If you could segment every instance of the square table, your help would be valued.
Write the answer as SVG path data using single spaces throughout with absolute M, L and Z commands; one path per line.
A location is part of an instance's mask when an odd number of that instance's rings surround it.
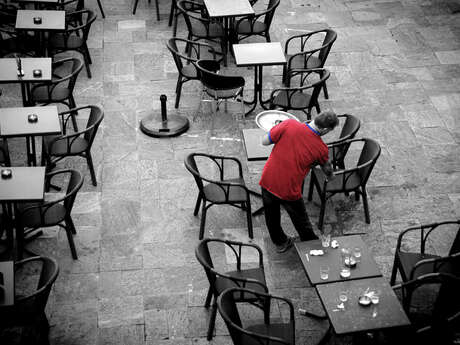
M 27 106 L 30 100 L 30 95 L 29 84 L 33 82 L 46 82 L 52 80 L 52 58 L 21 58 L 22 68 L 25 76 L 18 76 L 17 71 L 17 64 L 15 58 L 0 58 L 0 83 L 20 83 L 23 101 L 23 105 Z M 43 74 L 39 77 L 34 77 L 32 71 L 39 68 Z
M 239 67 L 255 66 L 254 71 L 254 97 L 252 101 L 244 103 L 252 105 L 251 109 L 245 114 L 247 115 L 253 111 L 257 104 L 257 97 L 260 104 L 266 110 L 264 104 L 268 102 L 267 100 L 262 100 L 262 84 L 263 80 L 262 76 L 263 66 L 278 65 L 282 65 L 286 64 L 286 60 L 283 49 L 280 42 L 271 42 L 267 43 L 234 44 L 233 48 L 236 64 Z
M 61 126 L 57 106 L 44 106 L 42 107 L 32 107 L 10 108 L 0 108 L 0 136 L 5 138 L 26 136 L 27 152 L 29 165 L 36 165 L 35 135 L 46 135 L 61 134 Z M 36 114 L 38 118 L 37 122 L 28 122 L 28 114 Z
M 267 160 L 271 152 L 273 145 L 262 145 L 262 138 L 268 133 L 258 127 L 253 129 L 242 129 L 243 140 L 245 148 L 248 161 L 262 161 Z
M 0 261 L 0 285 L 2 285 L 3 292 L 0 296 L 0 308 L 14 305 L 14 289 L 15 285 L 14 276 L 14 261 Z
M 326 249 L 324 255 L 320 256 L 309 255 L 310 250 L 323 249 L 320 240 L 297 242 L 294 245 L 299 256 L 302 262 L 303 267 L 312 285 L 326 284 L 339 281 L 360 279 L 372 277 L 380 277 L 381 273 L 371 253 L 359 235 L 353 235 L 349 236 L 342 236 L 333 238 L 338 242 L 339 247 L 334 249 L 330 247 Z M 351 276 L 345 279 L 340 277 L 340 271 L 342 267 L 341 249 L 348 246 L 351 250 L 355 247 L 360 247 L 362 255 L 358 264 L 354 267 L 350 268 Z M 325 280 L 320 279 L 320 266 L 329 266 L 329 278 Z M 309 254 L 307 258 L 306 253 Z
M 12 172 L 12 177 L 8 179 L 0 178 L 0 202 L 30 202 L 43 200 L 44 196 L 45 167 L 12 167 L 4 168 L 4 167 L 0 169 L 10 169 Z
M 387 281 L 383 278 L 373 278 L 354 280 L 350 280 L 334 283 L 317 285 L 316 288 L 324 308 L 333 327 L 336 334 L 341 335 L 380 330 L 389 328 L 410 326 L 410 322 L 398 299 Z M 358 303 L 358 299 L 369 287 L 370 290 L 380 290 L 379 304 L 374 305 L 362 306 Z M 340 302 L 338 299 L 340 291 L 348 291 L 348 300 L 344 302 L 345 308 L 342 310 L 337 307 Z
M 39 44 L 43 49 L 42 54 L 47 57 L 47 52 L 44 33 L 50 31 L 61 31 L 65 30 L 66 25 L 65 18 L 65 11 L 49 10 L 17 10 L 16 24 L 15 26 L 16 30 L 35 31 L 39 32 Z M 34 17 L 39 17 L 43 20 L 40 24 L 34 24 Z

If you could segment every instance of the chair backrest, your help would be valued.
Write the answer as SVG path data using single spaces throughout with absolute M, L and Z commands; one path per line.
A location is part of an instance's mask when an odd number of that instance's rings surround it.
M 66 36 L 71 37 L 69 36 L 76 35 L 81 36 L 84 42 L 86 42 L 88 38 L 90 29 L 92 24 L 96 20 L 97 16 L 94 12 L 88 9 L 81 9 L 83 10 L 78 10 L 74 12 L 68 13 L 66 16 Z M 86 20 L 83 19 L 86 17 Z
M 267 7 L 267 11 L 268 11 L 265 16 L 264 20 L 265 26 L 266 24 L 267 30 L 269 28 L 273 19 L 276 8 L 279 6 L 280 2 L 280 0 L 269 0 L 268 6 Z
M 45 257 L 32 257 L 15 263 L 15 268 L 16 270 L 29 264 L 40 262 L 41 264 L 41 269 L 37 287 L 35 291 L 28 295 L 16 298 L 14 307 L 13 308 L 15 316 L 20 317 L 29 317 L 40 316 L 40 314 L 44 312 L 52 286 L 57 278 L 59 271 L 58 263 L 53 258 Z
M 183 16 L 187 26 L 189 34 L 190 35 L 202 38 L 210 36 L 209 24 L 210 26 L 210 20 L 206 16 L 206 9 L 204 4 L 197 3 L 193 1 L 186 0 L 182 0 L 177 3 L 177 7 Z
M 329 145 L 333 144 L 337 144 L 345 141 L 354 138 L 360 128 L 360 120 L 356 117 L 352 115 L 348 114 L 338 115 L 339 119 L 345 119 L 340 133 L 337 139 L 332 142 L 326 143 Z M 351 144 L 346 144 L 333 147 L 333 164 L 334 164 L 342 169 L 346 168 L 345 167 L 343 162 L 346 155 Z
M 74 87 L 79 74 L 84 66 L 84 63 L 82 59 L 78 57 L 70 57 L 62 59 L 52 62 L 52 70 L 54 82 L 53 81 L 49 84 L 43 84 L 48 86 L 49 93 L 51 94 L 57 84 L 66 83 L 67 81 L 67 87 L 69 90 L 69 92 L 73 92 Z M 62 67 L 65 71 L 63 76 L 60 71 Z
M 365 185 L 367 182 L 374 166 L 381 152 L 380 146 L 375 140 L 367 138 L 363 138 L 364 144 L 360 156 L 358 160 L 358 166 L 366 165 L 361 168 L 359 168 L 358 172 L 360 176 L 361 180 L 361 185 Z
M 245 81 L 243 77 L 239 76 L 229 76 L 217 74 L 216 71 L 218 70 L 219 64 L 214 60 L 199 60 L 196 62 L 196 66 L 199 72 L 199 78 L 203 85 L 209 90 L 230 90 L 244 87 Z
M 217 306 L 220 314 L 226 324 L 233 342 L 235 345 L 254 344 L 278 344 L 295 345 L 295 321 L 292 303 L 286 299 L 247 289 L 237 288 L 230 288 L 221 293 L 217 300 Z M 289 307 L 289 318 L 288 322 L 290 330 L 289 334 L 279 334 L 275 337 L 269 336 L 269 332 L 264 332 L 263 330 L 270 327 L 271 323 L 270 316 L 270 312 L 272 301 L 274 305 L 279 301 L 286 303 Z M 246 329 L 237 307 L 238 297 L 241 294 L 253 296 L 251 304 L 259 309 L 262 315 L 256 319 L 264 320 L 264 325 L 256 328 L 261 330 L 259 334 L 257 331 Z
M 204 269 L 210 284 L 211 289 L 215 291 L 215 287 L 216 275 L 213 270 L 214 266 L 209 250 L 208 243 L 214 240 L 207 238 L 200 241 L 198 245 L 195 250 L 195 255 L 197 259 Z
M 83 182 L 83 177 L 80 172 L 76 170 L 69 169 L 67 170 L 62 170 L 58 172 L 62 174 L 66 173 L 70 173 L 70 176 L 66 191 L 66 194 L 64 198 L 64 206 L 66 210 L 67 214 L 70 214 L 73 207 L 74 202 L 78 192 L 82 186 Z
M 326 60 L 328 56 L 333 44 L 337 38 L 337 34 L 334 30 L 330 29 L 325 29 L 326 34 L 321 48 L 318 56 L 321 62 L 321 66 L 319 67 L 323 67 Z
M 413 329 L 420 339 L 424 338 L 423 344 L 453 344 L 454 334 L 458 329 L 460 318 L 460 277 L 449 274 L 441 273 L 431 273 L 401 284 L 394 288 L 401 291 L 402 304 L 411 321 Z
M 90 108 L 90 112 L 86 127 L 86 131 L 84 135 L 84 139 L 88 142 L 88 146 L 91 147 L 97 133 L 98 128 L 100 125 L 104 117 L 104 113 L 101 107 L 100 107 L 96 105 L 89 105 L 88 108 Z
M 191 153 L 185 158 L 184 163 L 187 170 L 192 174 L 194 178 L 200 193 L 204 194 L 203 190 L 204 186 L 202 178 L 201 178 L 199 170 L 196 161 L 195 157 L 200 156 L 202 156 L 202 154 L 196 153 Z

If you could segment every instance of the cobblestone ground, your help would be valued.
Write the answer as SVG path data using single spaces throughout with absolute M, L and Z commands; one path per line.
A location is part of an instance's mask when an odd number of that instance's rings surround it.
M 85 184 L 77 199 L 73 214 L 78 233 L 75 237 L 79 260 L 72 261 L 64 233 L 52 230 L 29 246 L 36 252 L 58 258 L 61 269 L 47 308 L 50 319 L 52 344 L 205 344 L 208 312 L 203 306 L 208 284 L 204 273 L 193 255 L 198 236 L 199 218 L 192 215 L 197 191 L 192 176 L 184 169 L 183 160 L 186 154 L 196 151 L 237 156 L 244 164 L 244 173 L 250 186 L 255 189 L 264 163 L 247 163 L 240 135 L 240 128 L 254 127 L 254 113 L 244 122 L 236 116 L 240 108 L 230 106 L 227 114 L 221 108 L 211 130 L 211 110 L 205 105 L 185 135 L 171 139 L 148 138 L 138 130 L 138 121 L 152 110 L 159 115 L 159 94 L 167 94 L 171 114 L 177 75 L 175 65 L 164 43 L 173 35 L 167 24 L 170 1 L 160 0 L 161 21 L 156 21 L 154 2 L 140 1 L 136 16 L 131 15 L 132 2 L 125 0 L 104 0 L 106 19 L 98 18 L 91 30 L 89 44 L 93 62 L 91 80 L 82 71 L 76 86 L 77 105 L 102 104 L 105 110 L 105 118 L 93 149 L 99 184 L 93 188 L 84 160 L 70 159 L 59 165 L 79 168 L 85 175 Z M 385 276 L 389 277 L 397 234 L 408 225 L 460 217 L 460 17 L 458 0 L 283 0 L 276 12 L 271 31 L 272 41 L 284 42 L 291 35 L 329 26 L 339 33 L 325 66 L 332 71 L 328 84 L 330 99 L 320 96 L 321 108 L 357 115 L 363 121 L 359 135 L 376 139 L 382 145 L 382 153 L 368 184 L 371 224 L 365 224 L 362 206 L 353 196 L 334 197 L 327 205 L 325 225 L 336 234 L 362 232 Z M 263 248 L 269 289 L 274 294 L 292 298 L 296 306 L 319 310 L 320 303 L 314 289 L 310 286 L 294 250 L 281 255 L 275 253 L 262 217 L 254 217 L 255 242 Z M 205 235 L 248 240 L 244 213 L 229 206 L 210 208 Z M 200 86 L 198 82 L 188 82 L 184 87 L 179 113 L 192 119 L 198 109 Z M 327 325 L 300 317 L 296 320 L 298 343 L 309 343 L 320 336 Z M 266 95 L 281 82 L 280 67 L 264 68 L 264 88 Z M 19 106 L 19 89 L 13 86 L 2 86 L 1 106 Z M 244 75 L 247 82 L 246 94 L 252 94 L 253 69 L 236 67 L 231 59 L 226 73 Z M 25 165 L 24 142 L 12 139 L 13 164 Z M 225 326 L 218 315 L 214 344 L 232 344 Z M 306 203 L 312 222 L 317 222 L 320 206 L 317 199 Z M 448 241 L 448 235 L 431 244 L 437 252 L 442 253 Z M 291 234 L 295 232 L 288 218 L 283 214 L 284 229 Z M 185 37 L 185 24 L 179 22 L 178 36 Z M 88 5 L 97 12 L 96 1 L 87 1 Z M 267 1 L 259 0 L 258 9 L 266 6 Z M 348 339 L 334 340 L 345 344 Z M 255 207 L 261 200 L 253 199 Z M 220 254 L 224 264 L 227 256 Z

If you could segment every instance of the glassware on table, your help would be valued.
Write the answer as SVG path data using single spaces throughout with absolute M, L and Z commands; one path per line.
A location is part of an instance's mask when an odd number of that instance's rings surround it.
M 339 298 L 340 302 L 347 302 L 348 298 L 348 291 L 344 290 L 339 292 Z
M 360 262 L 361 260 L 362 253 L 361 252 L 361 248 L 359 247 L 354 247 L 353 252 L 353 256 L 356 262 Z
M 321 266 L 320 269 L 320 278 L 323 280 L 328 280 L 329 274 L 329 267 L 327 266 Z
M 349 278 L 351 274 L 350 269 L 348 266 L 344 265 L 343 265 L 341 269 L 340 274 L 341 277 L 347 279 L 345 278 Z
M 380 290 L 374 290 L 370 292 L 369 291 L 369 296 L 372 304 L 377 304 L 379 303 L 380 295 Z
M 324 233 L 322 234 L 321 235 L 321 244 L 324 249 L 328 248 L 330 245 L 331 239 L 331 235 L 329 234 Z

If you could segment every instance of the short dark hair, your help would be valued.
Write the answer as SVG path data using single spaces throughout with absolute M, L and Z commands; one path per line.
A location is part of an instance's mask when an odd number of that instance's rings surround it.
M 324 111 L 314 118 L 314 122 L 317 127 L 320 128 L 329 129 L 333 129 L 339 124 L 339 120 L 336 114 L 332 111 Z

